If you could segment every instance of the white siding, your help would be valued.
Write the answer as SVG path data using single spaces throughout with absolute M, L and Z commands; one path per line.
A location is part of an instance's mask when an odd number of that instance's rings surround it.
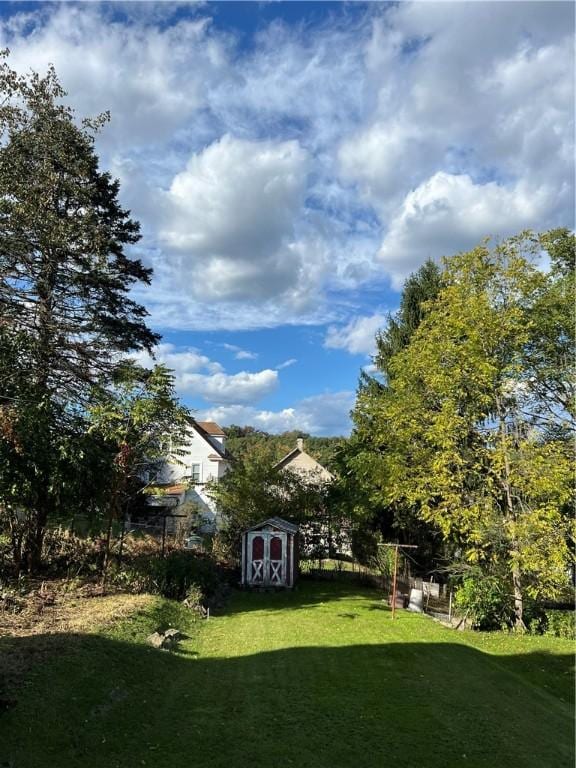
M 216 442 L 216 438 L 210 437 L 206 438 L 191 426 L 187 441 L 181 448 L 182 452 L 178 457 L 178 461 L 167 461 L 161 470 L 158 480 L 161 483 L 168 483 L 189 482 L 192 474 L 193 465 L 199 465 L 199 478 L 198 482 L 190 484 L 190 488 L 186 495 L 186 501 L 195 502 L 200 508 L 207 524 L 207 528 L 215 526 L 216 520 L 216 510 L 214 502 L 205 491 L 205 484 L 214 481 L 221 479 L 229 468 L 229 462 L 219 457 L 218 459 L 210 458 L 218 455 L 218 449 L 222 452 L 222 446 L 219 440 L 217 449 L 212 441 Z

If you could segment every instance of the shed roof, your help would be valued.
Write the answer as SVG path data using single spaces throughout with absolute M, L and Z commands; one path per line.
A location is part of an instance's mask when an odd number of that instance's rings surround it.
M 299 526 L 289 522 L 282 518 L 278 517 L 272 517 L 267 519 L 248 529 L 250 531 L 257 530 L 267 525 L 270 525 L 290 533 L 295 533 L 299 531 Z

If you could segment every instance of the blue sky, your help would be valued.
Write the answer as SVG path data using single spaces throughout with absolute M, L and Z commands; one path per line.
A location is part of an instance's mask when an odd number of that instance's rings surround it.
M 570 2 L 456 3 L 299 3 L 73 3 L 0 5 L 0 45 L 9 47 L 14 68 L 42 71 L 53 62 L 79 117 L 109 109 L 113 117 L 97 144 L 102 164 L 121 180 L 121 200 L 142 223 L 143 238 L 136 251 L 156 272 L 152 286 L 136 293 L 150 311 L 150 324 L 164 335 L 155 357 L 174 369 L 181 398 L 201 416 L 223 423 L 250 424 L 272 432 L 298 428 L 317 434 L 346 434 L 359 371 L 370 364 L 375 334 L 397 305 L 402 282 L 428 257 L 437 259 L 473 245 L 486 235 L 503 236 L 522 230 L 574 225 L 574 8 Z

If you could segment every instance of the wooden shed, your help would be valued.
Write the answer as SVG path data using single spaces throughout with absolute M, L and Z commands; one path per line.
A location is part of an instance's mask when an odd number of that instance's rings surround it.
M 278 517 L 272 517 L 247 530 L 243 535 L 242 542 L 242 585 L 249 586 L 292 587 L 296 581 L 298 568 L 298 526 Z

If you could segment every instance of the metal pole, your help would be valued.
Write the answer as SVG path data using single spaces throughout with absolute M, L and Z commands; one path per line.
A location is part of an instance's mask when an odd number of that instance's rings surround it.
M 162 542 L 161 553 L 162 558 L 163 558 L 165 554 L 165 550 L 166 528 L 166 515 L 164 515 L 163 518 Z
M 392 601 L 392 619 L 395 618 L 396 598 L 397 574 L 398 558 L 398 554 L 399 546 L 395 545 L 394 570 L 393 580 Z

